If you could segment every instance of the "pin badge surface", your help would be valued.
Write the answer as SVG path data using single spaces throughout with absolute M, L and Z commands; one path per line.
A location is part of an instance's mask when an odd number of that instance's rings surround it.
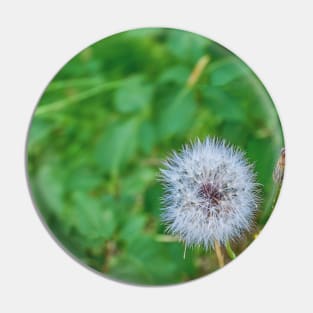
M 284 140 L 280 122 L 274 105 L 266 89 L 250 68 L 234 54 L 216 42 L 190 32 L 166 28 L 145 28 L 126 31 L 101 40 L 80 52 L 64 65 L 47 86 L 34 112 L 30 125 L 27 143 L 27 169 L 30 191 L 41 218 L 59 244 L 76 260 L 106 277 L 131 284 L 152 285 L 168 285 L 186 282 L 213 272 L 239 256 L 257 236 L 269 218 L 277 200 L 283 178 L 285 163 Z

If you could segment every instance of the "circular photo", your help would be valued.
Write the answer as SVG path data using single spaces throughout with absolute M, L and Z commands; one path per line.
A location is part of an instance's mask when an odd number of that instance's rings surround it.
M 166 28 L 147 28 L 126 31 L 104 39 L 90 46 L 71 59 L 53 78 L 42 95 L 31 120 L 26 147 L 27 173 L 32 200 L 48 230 L 64 250 L 82 264 L 108 278 L 130 284 L 159 286 L 182 283 L 210 274 L 238 257 L 258 235 L 270 217 L 278 197 L 283 178 L 285 159 L 284 141 L 280 122 L 272 100 L 261 82 L 248 66 L 235 55 L 218 43 L 191 32 Z M 262 267 L 262 259 L 254 267 Z

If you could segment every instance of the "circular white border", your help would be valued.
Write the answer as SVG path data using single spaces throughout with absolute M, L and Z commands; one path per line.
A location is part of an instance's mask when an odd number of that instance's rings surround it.
M 310 312 L 313 308 L 309 283 L 312 279 L 311 225 L 313 220 L 313 210 L 310 202 L 312 145 L 311 140 L 312 129 L 311 76 L 309 69 L 313 69 L 311 31 L 313 24 L 310 14 L 310 1 L 299 1 L 289 5 L 284 1 L 267 2 L 235 1 L 194 1 L 184 4 L 180 1 L 149 2 L 137 1 L 127 2 L 116 0 L 112 2 L 94 1 L 39 2 L 33 0 L 17 4 L 13 1 L 1 8 L 1 57 L 0 62 L 1 74 L 1 152 L 0 173 L 2 190 L 1 195 L 1 288 L 3 297 L 0 303 L 0 312 L 94 312 L 111 311 L 158 312 L 174 310 L 180 312 L 199 310 L 222 312 L 265 312 L 279 309 L 285 312 Z M 33 110 L 44 88 L 56 72 L 74 55 L 92 43 L 114 33 L 132 28 L 158 26 L 180 28 L 198 33 L 214 40 L 228 48 L 248 64 L 261 80 L 274 100 L 283 126 L 287 149 L 287 165 L 283 188 L 277 205 L 270 219 L 257 240 L 238 258 L 223 269 L 196 281 L 171 287 L 153 288 L 131 286 L 108 280 L 88 270 L 69 257 L 52 239 L 41 223 L 33 206 L 27 187 L 24 165 L 24 148 L 27 130 Z

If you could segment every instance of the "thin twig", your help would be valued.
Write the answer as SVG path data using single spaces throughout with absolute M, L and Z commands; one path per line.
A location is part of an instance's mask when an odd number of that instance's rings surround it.
M 187 81 L 187 86 L 189 87 L 193 87 L 196 83 L 200 77 L 203 71 L 209 62 L 210 61 L 210 57 L 208 55 L 204 55 L 199 59 L 194 68 Z
M 159 234 L 155 236 L 155 240 L 159 242 L 179 242 L 179 238 L 178 238 L 174 236 L 168 235 Z

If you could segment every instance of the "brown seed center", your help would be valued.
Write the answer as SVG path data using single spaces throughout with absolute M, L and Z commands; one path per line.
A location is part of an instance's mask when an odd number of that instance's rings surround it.
M 199 195 L 205 199 L 210 201 L 213 205 L 218 205 L 223 196 L 221 192 L 218 189 L 218 188 L 211 183 L 206 183 L 201 186 L 199 191 Z

